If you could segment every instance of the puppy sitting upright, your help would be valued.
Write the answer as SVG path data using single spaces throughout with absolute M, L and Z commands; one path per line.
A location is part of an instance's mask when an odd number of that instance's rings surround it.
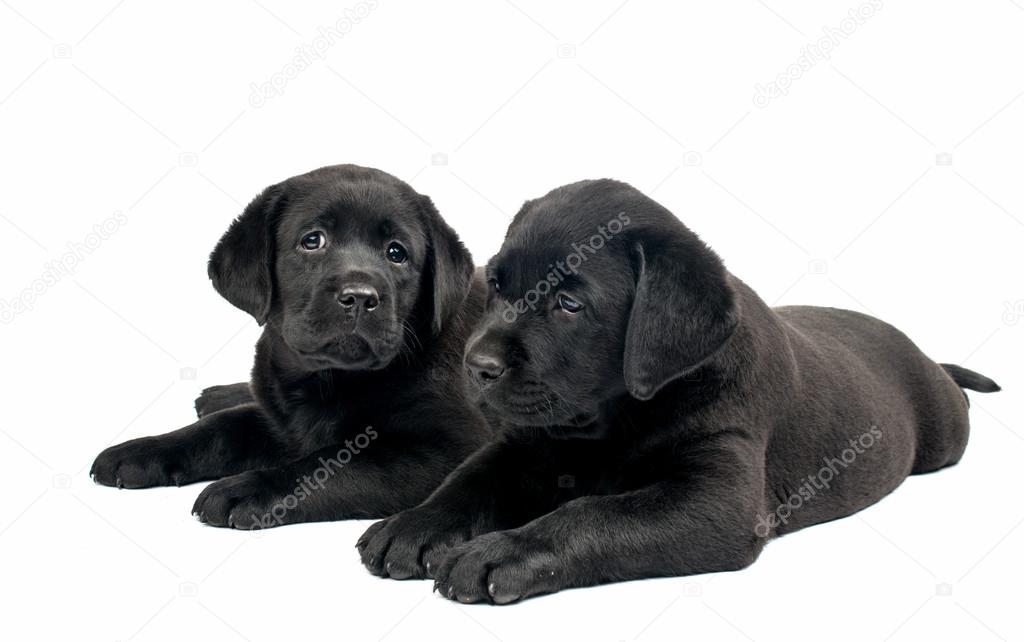
M 100 484 L 131 488 L 179 484 L 227 477 L 206 487 L 194 505 L 194 514 L 209 525 L 256 528 L 295 522 L 385 516 L 421 502 L 446 474 L 490 436 L 484 419 L 464 397 L 462 354 L 465 341 L 483 306 L 483 285 L 471 292 L 473 265 L 468 252 L 428 199 L 397 178 L 375 169 L 342 165 L 322 168 L 271 186 L 258 195 L 224 235 L 211 257 L 208 271 L 219 294 L 266 326 L 257 345 L 251 388 L 244 384 L 208 389 L 198 401 L 199 422 L 163 436 L 137 439 L 105 450 L 94 462 L 91 475 Z
M 487 412 L 505 425 L 500 437 L 470 457 L 421 505 L 373 525 L 358 543 L 364 564 L 375 574 L 399 578 L 433 576 L 442 594 L 458 601 L 505 603 L 566 588 L 632 579 L 740 569 L 754 562 L 767 539 L 857 512 L 888 494 L 909 474 L 930 472 L 958 462 L 969 437 L 965 388 L 986 392 L 998 390 L 994 382 L 963 368 L 935 364 L 893 327 L 857 312 L 815 307 L 770 308 L 670 212 L 628 185 L 601 179 L 567 185 L 523 206 L 487 271 L 491 288 L 484 319 L 469 341 L 465 361 Z M 831 478 L 806 499 L 800 485 L 828 469 Z

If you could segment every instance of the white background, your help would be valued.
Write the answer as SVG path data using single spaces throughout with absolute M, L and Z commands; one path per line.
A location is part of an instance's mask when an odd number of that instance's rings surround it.
M 382 0 L 303 71 L 286 70 L 298 47 L 310 46 L 355 3 L 256 1 L 149 3 L 140 1 L 58 2 L 0 1 L 0 257 L 0 301 L 10 306 L 58 260 L 72 261 L 73 269 L 39 288 L 27 310 L 0 324 L 4 412 L 0 435 L 0 617 L 3 638 L 168 639 L 498 639 L 819 639 L 1022 639 L 1020 572 L 1023 560 L 1021 356 L 1024 345 L 1024 191 L 1023 7 L 1019 0 L 888 1 L 766 106 L 754 105 L 755 86 L 771 82 L 828 30 L 839 29 L 857 3 L 778 0 L 713 2 L 484 0 L 442 3 Z M 260 536 L 200 526 L 188 514 L 200 487 L 123 492 L 92 485 L 87 474 L 92 458 L 107 444 L 180 427 L 192 420 L 192 400 L 204 386 L 246 379 L 258 327 L 216 295 L 206 280 L 205 258 L 232 217 L 266 184 L 339 161 L 381 167 L 430 195 L 482 264 L 499 246 L 509 218 L 523 201 L 569 181 L 608 176 L 628 181 L 665 204 L 720 252 L 730 268 L 771 302 L 834 305 L 870 312 L 899 326 L 935 359 L 965 364 L 1000 381 L 1003 394 L 973 397 L 971 444 L 959 467 L 908 481 L 891 496 L 859 515 L 772 542 L 752 568 L 738 573 L 630 583 L 566 592 L 511 607 L 462 607 L 430 594 L 430 583 L 381 581 L 364 572 L 352 544 L 369 522 L 289 526 Z M 251 86 L 284 79 L 282 93 L 254 106 Z M 97 244 L 92 229 L 117 213 L 126 221 Z

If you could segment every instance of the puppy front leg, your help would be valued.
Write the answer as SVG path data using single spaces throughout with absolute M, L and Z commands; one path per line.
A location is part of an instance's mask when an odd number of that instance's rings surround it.
M 278 467 L 248 471 L 211 483 L 197 498 L 192 512 L 199 520 L 210 525 L 241 529 L 259 529 L 295 523 L 383 517 L 413 506 L 425 499 L 455 465 L 461 454 L 449 444 L 433 445 L 413 435 L 380 433 L 369 430 L 340 444 L 322 449 L 298 460 Z
M 249 469 L 269 466 L 284 455 L 284 447 L 276 441 L 269 420 L 256 403 L 249 403 L 211 414 L 184 428 L 162 435 L 136 439 L 105 449 L 94 461 L 90 473 L 97 484 L 127 488 L 180 485 L 232 475 Z
M 484 533 L 519 526 L 586 492 L 592 492 L 597 480 L 595 468 L 585 462 L 601 462 L 607 458 L 597 440 L 555 440 L 527 431 L 506 434 L 478 450 L 463 462 L 428 499 L 418 506 L 371 525 L 356 543 L 363 563 L 372 574 L 397 579 L 432 577 L 449 548 Z
M 755 531 L 761 487 L 754 478 L 713 475 L 697 480 L 662 482 L 625 494 L 581 497 L 519 528 L 486 534 L 452 548 L 436 573 L 435 589 L 446 597 L 465 603 L 488 601 L 499 605 L 568 588 L 652 577 L 675 576 L 739 569 L 753 563 L 765 543 Z

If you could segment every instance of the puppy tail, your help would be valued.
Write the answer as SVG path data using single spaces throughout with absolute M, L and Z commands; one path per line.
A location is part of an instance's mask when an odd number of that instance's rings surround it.
M 1002 389 L 996 382 L 991 379 L 971 370 L 952 364 L 939 364 L 951 377 L 959 387 L 979 392 L 986 393 L 998 392 Z

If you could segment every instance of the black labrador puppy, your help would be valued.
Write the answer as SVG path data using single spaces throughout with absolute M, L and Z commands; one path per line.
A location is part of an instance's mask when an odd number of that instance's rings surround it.
M 503 604 L 567 588 L 617 581 L 740 569 L 755 561 L 767 539 L 854 513 L 880 500 L 910 474 L 929 473 L 959 461 L 968 438 L 967 401 L 961 387 L 986 392 L 999 390 L 994 382 L 967 369 L 933 363 L 900 330 L 857 312 L 817 307 L 770 307 L 725 268 L 718 256 L 666 209 L 624 183 L 601 179 L 567 185 L 524 205 L 511 225 L 503 247 L 488 267 L 490 293 L 483 321 L 468 342 L 465 363 L 489 413 L 505 426 L 497 439 L 470 457 L 421 505 L 373 525 L 357 543 L 370 572 L 394 578 L 433 577 L 441 594 L 459 601 Z
M 481 313 L 485 296 L 482 277 L 474 289 L 472 257 L 429 200 L 395 177 L 375 169 L 342 165 L 318 169 L 264 189 L 232 224 L 211 255 L 209 273 L 217 292 L 265 326 L 257 345 L 251 383 L 210 388 L 196 401 L 200 421 L 169 434 L 133 440 L 104 450 L 92 466 L 92 477 L 100 484 L 129 488 L 176 485 L 224 477 L 206 488 L 195 503 L 194 514 L 206 524 L 239 528 L 260 528 L 287 523 L 386 516 L 420 503 L 456 465 L 491 436 L 480 411 L 466 398 L 462 355 L 465 341 Z

